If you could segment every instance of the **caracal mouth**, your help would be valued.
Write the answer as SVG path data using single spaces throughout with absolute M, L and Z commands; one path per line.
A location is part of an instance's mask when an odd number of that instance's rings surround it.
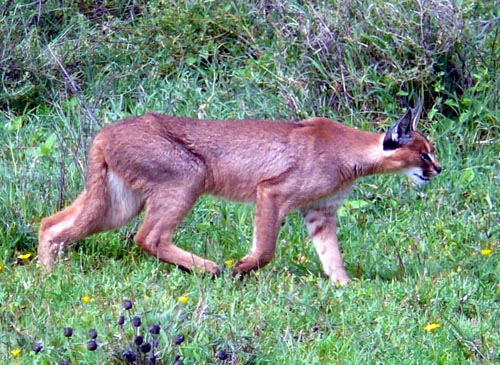
M 420 180 L 422 184 L 424 184 L 428 183 L 431 179 L 428 177 L 426 177 L 422 175 L 415 173 L 413 173 L 413 177 L 414 176 Z
M 423 175 L 423 170 L 419 168 L 411 168 L 403 172 L 410 178 L 412 182 L 419 186 L 422 186 L 428 183 L 431 179 L 430 177 L 427 177 Z

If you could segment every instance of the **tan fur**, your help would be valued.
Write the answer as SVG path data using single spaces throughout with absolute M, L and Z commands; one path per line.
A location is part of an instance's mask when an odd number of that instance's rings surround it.
M 255 270 L 269 263 L 274 257 L 276 240 L 283 218 L 292 210 L 299 209 L 304 216 L 307 228 L 326 272 L 335 283 L 345 284 L 349 279 L 344 267 L 336 234 L 336 211 L 348 194 L 353 183 L 359 177 L 379 173 L 406 172 L 426 180 L 442 170 L 434 157 L 432 145 L 418 132 L 412 131 L 410 142 L 388 151 L 383 150 L 384 134 L 361 131 L 324 118 L 318 118 L 296 123 L 281 121 L 236 120 L 232 121 L 203 121 L 150 113 L 139 117 L 127 119 L 105 127 L 95 138 L 91 147 L 85 190 L 73 204 L 61 212 L 42 220 L 39 235 L 39 261 L 50 270 L 60 251 L 71 242 L 97 232 L 113 229 L 125 224 L 145 207 L 146 213 L 144 221 L 135 238 L 136 242 L 146 251 L 160 259 L 187 269 L 202 268 L 215 275 L 220 273 L 218 265 L 179 248 L 172 243 L 173 232 L 195 203 L 199 196 L 206 193 L 243 201 L 256 202 L 253 245 L 251 252 L 235 265 L 233 273 L 238 274 Z M 432 155 L 432 163 L 425 166 L 421 153 Z

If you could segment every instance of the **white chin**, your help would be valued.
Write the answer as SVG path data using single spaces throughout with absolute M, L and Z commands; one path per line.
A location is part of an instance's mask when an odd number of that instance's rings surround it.
M 423 175 L 423 171 L 419 168 L 413 168 L 406 170 L 405 173 L 410 179 L 414 183 L 419 186 L 422 186 L 426 184 L 430 181 L 430 178 L 426 177 Z

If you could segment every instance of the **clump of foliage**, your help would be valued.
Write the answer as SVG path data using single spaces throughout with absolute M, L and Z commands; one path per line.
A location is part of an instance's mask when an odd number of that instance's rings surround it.
M 205 78 L 216 78 L 218 87 L 236 89 L 239 82 L 255 83 L 269 92 L 278 91 L 291 113 L 302 117 L 314 111 L 325 113 L 329 108 L 350 114 L 354 109 L 369 110 L 392 108 L 398 96 L 416 93 L 425 95 L 427 104 L 445 108 L 456 115 L 461 107 L 469 103 L 463 95 L 476 84 L 479 78 L 499 74 L 497 58 L 499 45 L 496 9 L 493 2 L 466 1 L 459 3 L 436 1 L 402 1 L 396 2 L 353 0 L 338 2 L 299 2 L 283 0 L 250 2 L 170 2 L 157 0 L 148 2 L 139 1 L 119 2 L 68 2 L 63 7 L 54 2 L 9 2 L 2 10 L 2 25 L 5 36 L 1 44 L 3 89 L 0 95 L 2 106 L 14 111 L 49 103 L 54 98 L 53 92 L 64 87 L 68 93 L 80 92 L 72 87 L 60 66 L 64 65 L 79 88 L 87 90 L 95 105 L 103 105 L 104 99 L 114 97 L 112 90 L 121 90 L 121 95 L 136 101 L 137 91 L 134 85 L 154 84 L 178 74 L 195 70 L 201 88 Z M 484 107 L 492 109 L 498 101 L 498 81 L 493 78 Z M 222 65 L 225 72 L 213 72 Z
M 105 358 L 109 359 L 109 363 L 117 364 L 156 365 L 166 364 L 183 365 L 181 345 L 186 341 L 185 335 L 178 331 L 172 335 L 173 330 L 179 331 L 182 327 L 183 316 L 179 317 L 181 323 L 166 323 L 156 322 L 148 326 L 144 320 L 152 321 L 146 310 L 143 315 L 133 315 L 134 303 L 127 298 L 123 303 L 123 310 L 126 312 L 119 315 L 111 331 L 104 336 L 99 334 L 97 330 L 93 328 L 89 329 L 87 334 L 77 333 L 70 327 L 65 327 L 62 332 L 67 343 L 54 347 L 50 343 L 34 342 L 31 347 L 35 355 L 34 359 L 41 357 L 56 359 L 59 365 L 74 364 L 81 363 L 85 350 L 89 352 L 100 351 L 107 352 Z M 230 360 L 231 354 L 227 350 L 214 348 L 213 357 L 215 364 L 227 364 L 226 360 Z M 49 348 L 49 354 L 45 354 L 45 347 Z

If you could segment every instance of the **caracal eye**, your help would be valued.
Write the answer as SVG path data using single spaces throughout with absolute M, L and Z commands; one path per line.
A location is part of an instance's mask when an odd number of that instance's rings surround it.
M 429 154 L 427 153 L 421 153 L 421 156 L 422 160 L 429 162 L 432 162 L 432 160 Z

